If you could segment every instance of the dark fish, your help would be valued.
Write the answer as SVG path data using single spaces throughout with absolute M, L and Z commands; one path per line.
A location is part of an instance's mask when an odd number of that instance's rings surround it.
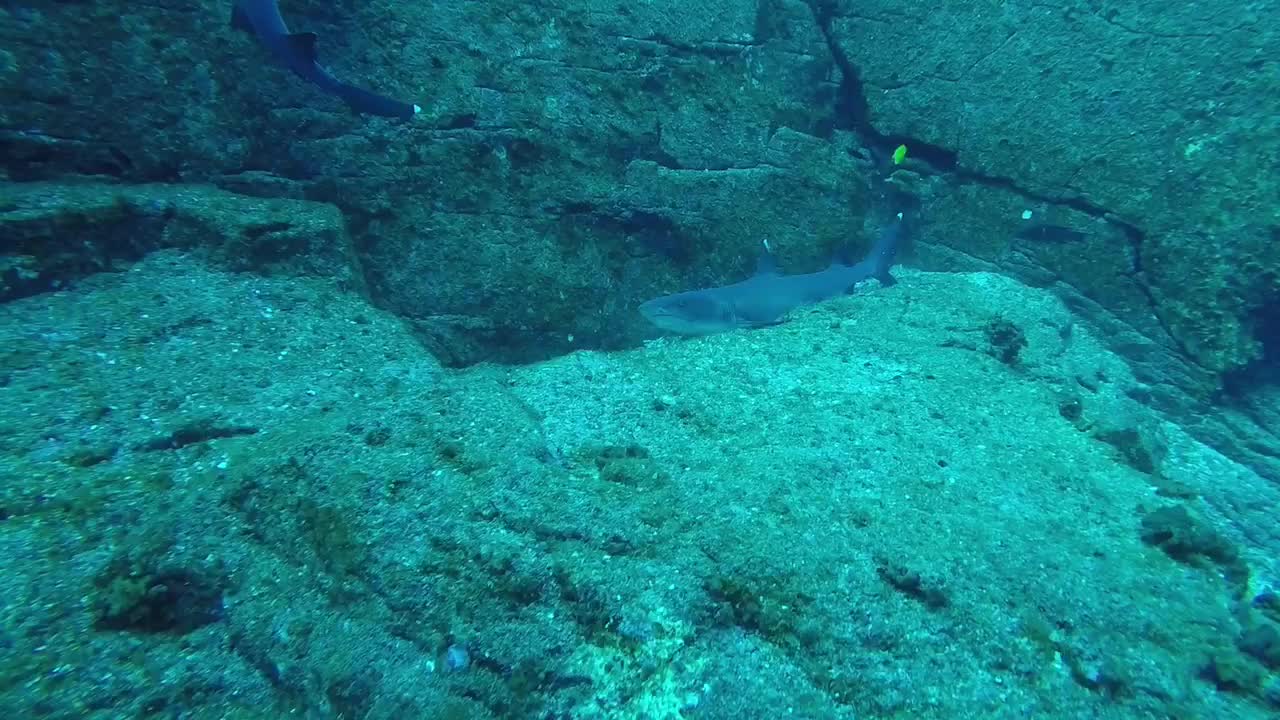
M 395 100 L 340 81 L 318 64 L 316 52 L 316 35 L 312 33 L 291 33 L 282 18 L 276 0 L 236 0 L 233 6 L 231 23 L 234 28 L 253 34 L 278 61 L 302 78 L 313 83 L 323 90 L 342 99 L 355 111 L 383 116 L 407 119 L 413 117 L 422 110 L 418 105 Z
M 1025 226 L 1015 233 L 1015 237 L 1031 241 L 1057 243 L 1071 243 L 1083 241 L 1088 234 L 1064 226 L 1040 223 Z

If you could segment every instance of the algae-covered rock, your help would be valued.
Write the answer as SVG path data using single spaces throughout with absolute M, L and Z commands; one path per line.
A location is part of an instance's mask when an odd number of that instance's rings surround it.
M 1273 69 L 1280 29 L 1259 20 L 1280 14 L 1277 0 L 1237 7 L 1139 2 L 1116 7 L 1048 6 L 1010 2 L 952 3 L 917 11 L 886 0 L 859 3 L 733 0 L 628 2 L 332 3 L 299 0 L 282 8 L 292 30 L 317 33 L 320 59 L 336 76 L 423 106 L 409 123 L 357 115 L 337 99 L 272 63 L 256 39 L 229 26 L 226 3 L 198 0 L 190 3 L 10 3 L 0 11 L 0 177 L 22 182 L 90 177 L 132 183 L 207 183 L 247 195 L 328 202 L 346 217 L 364 272 L 346 271 L 347 241 L 313 243 L 332 222 L 302 209 L 251 205 L 209 196 L 165 221 L 105 199 L 83 219 L 85 241 L 0 249 L 0 298 L 36 292 L 107 267 L 164 242 L 188 244 L 241 269 L 368 276 L 371 296 L 400 316 L 449 365 L 530 361 L 579 349 L 633 347 L 649 333 L 633 309 L 655 294 L 741 278 L 765 238 L 776 245 L 786 269 L 813 270 L 844 242 L 859 248 L 890 209 L 886 195 L 917 197 L 919 229 L 904 260 L 928 269 L 1000 271 L 1059 293 L 1133 365 L 1144 401 L 1174 416 L 1196 416 L 1200 433 L 1231 454 L 1276 464 L 1205 408 L 1225 387 L 1249 397 L 1280 355 L 1277 231 L 1280 94 Z M 1070 229 L 1067 235 L 1025 235 L 1038 222 Z M 888 159 L 899 142 L 910 148 L 901 166 Z
M 1101 10 L 1082 7 L 1051 8 L 1015 3 L 956 3 L 908 14 L 890 0 L 875 0 L 835 13 L 831 34 L 861 73 L 870 115 L 882 131 L 925 140 L 955 152 L 960 166 L 986 176 L 1006 178 L 1031 192 L 1068 201 L 1078 197 L 1156 233 L 1189 228 L 1233 214 L 1240 219 L 1272 211 L 1262 202 L 1277 197 L 1276 181 L 1264 172 L 1240 171 L 1260 166 L 1275 150 L 1276 77 L 1257 69 L 1280 39 L 1276 29 L 1257 22 L 1275 9 L 1273 2 L 1230 10 L 1207 4 L 1186 4 L 1172 10 L 1163 3 L 1142 2 Z M 1206 181 L 1233 178 L 1221 187 Z
M 960 250 L 958 258 L 924 249 L 927 266 L 942 267 L 974 255 L 1031 281 L 1060 282 L 1089 297 L 1172 352 L 1183 352 L 1216 376 L 1258 361 L 1264 332 L 1254 314 L 1280 301 L 1274 278 L 1280 267 L 1274 240 L 1259 244 L 1280 222 L 1280 183 L 1274 169 L 1280 146 L 1280 80 L 1264 69 L 1280 44 L 1280 30 L 1259 20 L 1280 11 L 1275 1 L 1230 9 L 1208 4 L 1129 3 L 1122 7 L 1046 6 L 1008 2 L 955 3 L 908 13 L 892 0 L 878 0 L 853 6 L 833 5 L 829 34 L 859 74 L 867 122 L 881 133 L 936 147 L 934 167 L 957 174 L 963 187 L 946 189 L 947 220 L 929 240 Z M 1087 232 L 1079 244 L 1025 243 L 1006 254 L 1005 248 L 1023 212 Z M 1202 398 L 1213 384 L 1194 383 L 1184 389 Z
M 840 148 L 794 131 L 778 130 L 760 150 L 766 159 L 749 167 L 714 170 L 671 168 L 647 159 L 628 162 L 620 185 L 593 188 L 592 195 L 527 216 L 439 212 L 423 205 L 404 209 L 398 222 L 419 218 L 414 228 L 402 227 L 369 251 L 368 267 L 376 297 L 409 319 L 434 352 L 449 365 L 468 365 L 485 358 L 519 361 L 543 358 L 580 348 L 629 346 L 653 332 L 635 309 L 642 300 L 694 287 L 738 281 L 751 273 L 766 238 L 777 249 L 788 272 L 812 271 L 827 266 L 833 253 L 846 244 L 864 251 L 882 219 L 869 215 L 870 195 L 857 160 Z
M 1280 230 L 1240 227 L 1165 234 L 1151 239 L 1143 258 L 1157 302 L 1157 312 L 1191 357 L 1217 374 L 1238 371 L 1261 359 L 1265 352 L 1276 352 L 1274 331 L 1267 326 L 1280 306 Z M 1280 223 L 1280 209 L 1275 220 Z
M 65 291 L 1 304 L 0 477 L 16 478 L 0 496 L 0 539 L 11 587 L 0 630 L 19 660 L 1 673 L 0 703 L 21 715 L 74 714 L 88 701 L 114 715 L 233 716 L 238 706 L 374 717 L 474 717 L 591 716 L 606 704 L 631 717 L 675 717 L 663 708 L 695 708 L 709 716 L 816 717 L 1018 715 L 1140 716 L 1183 706 L 1188 717 L 1269 718 L 1247 681 L 1269 638 L 1240 633 L 1238 600 L 1218 572 L 1247 564 L 1259 579 L 1274 576 L 1269 560 L 1235 537 L 1268 538 L 1278 491 L 1172 429 L 1166 475 L 1199 489 L 1194 526 L 1171 514 L 1150 536 L 1188 566 L 1143 543 L 1134 509 L 1155 503 L 1149 480 L 1080 428 L 1138 388 L 1087 326 L 1063 336 L 1072 315 L 1061 302 L 1000 275 L 899 271 L 899 283 L 804 309 L 779 327 L 652 343 L 622 352 L 582 351 L 534 365 L 441 369 L 399 319 L 321 278 L 235 272 L 167 250 L 146 255 L 125 273 L 93 275 Z M 1014 368 L 985 352 L 988 324 L 998 312 L 1026 336 Z M 1068 390 L 1085 404 L 1075 423 L 1062 416 L 1059 402 Z M 1043 618 L 1043 629 L 1019 633 L 1019 618 Z M 452 647 L 466 647 L 470 663 L 447 661 Z M 1221 668 L 1205 672 L 1215 649 Z
M 1103 10 L 1004 3 L 960 3 L 907 14 L 895 2 L 809 3 L 792 0 L 625 3 L 612 2 L 529 4 L 507 0 L 445 8 L 414 3 L 300 4 L 284 8 L 292 29 L 319 33 L 321 58 L 337 75 L 422 104 L 424 114 L 406 125 L 355 115 L 338 101 L 269 62 L 255 39 L 228 26 L 226 5 L 202 1 L 180 10 L 152 5 L 49 3 L 5 8 L 0 63 L 0 173 L 17 180 L 103 175 L 135 182 L 203 180 L 255 195 L 304 197 L 335 203 L 348 214 L 380 302 L 408 316 L 431 346 L 452 364 L 545 357 L 579 347 L 633 344 L 641 332 L 630 310 L 654 290 L 725 277 L 746 264 L 761 231 L 808 261 L 837 242 L 833 228 L 875 222 L 865 189 L 881 171 L 871 163 L 831 165 L 838 153 L 872 157 L 904 139 L 911 148 L 896 182 L 926 200 L 916 260 L 929 268 L 999 268 L 1027 280 L 1071 290 L 1097 303 L 1096 319 L 1118 318 L 1167 357 L 1186 352 L 1206 377 L 1143 356 L 1155 381 L 1196 398 L 1207 397 L 1218 378 L 1265 355 L 1262 320 L 1276 304 L 1275 255 L 1254 244 L 1218 259 L 1204 256 L 1276 227 L 1276 77 L 1264 68 L 1278 31 L 1255 20 L 1274 12 L 1273 2 L 1228 12 L 1203 4 L 1176 8 L 1150 3 Z M 26 255 L 5 257 L 0 268 L 11 284 L 40 288 L 50 267 L 75 261 Z M 1084 233 L 1077 244 L 1013 241 L 1025 213 Z M 783 184 L 678 178 L 704 171 L 784 176 Z M 777 149 L 800 136 L 821 148 L 779 159 Z M 702 221 L 737 208 L 738 221 Z

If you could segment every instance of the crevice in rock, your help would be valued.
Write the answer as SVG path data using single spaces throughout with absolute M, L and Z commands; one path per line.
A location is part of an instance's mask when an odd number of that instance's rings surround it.
M 836 7 L 832 0 L 808 0 L 841 78 L 833 111 L 834 117 L 832 127 L 853 132 L 867 149 L 877 158 L 887 157 L 899 144 L 909 145 L 913 159 L 923 163 L 938 174 L 950 173 L 963 180 L 1007 190 L 1028 199 L 1062 206 L 1105 220 L 1124 229 L 1128 235 L 1140 240 L 1143 233 L 1136 227 L 1120 220 L 1106 208 L 1079 197 L 1057 197 L 1022 187 L 1011 178 L 986 174 L 960 166 L 957 151 L 907 135 L 880 132 L 872 123 L 863 80 L 857 67 L 842 50 L 831 29 Z
M 835 129 L 855 131 L 865 142 L 868 136 L 873 137 L 878 134 L 869 122 L 869 108 L 865 97 L 864 86 L 858 69 L 845 54 L 835 38 L 831 28 L 836 8 L 833 0 L 807 0 L 819 29 L 825 41 L 833 61 L 841 75 L 835 103 L 833 125 Z
M 1030 200 L 1066 208 L 1106 221 L 1121 232 L 1129 246 L 1130 276 L 1150 307 L 1152 315 L 1172 345 L 1192 363 L 1197 362 L 1185 345 L 1171 329 L 1158 311 L 1158 302 L 1151 288 L 1143 276 L 1143 248 L 1146 236 L 1140 228 L 1119 218 L 1114 212 L 1083 197 L 1060 197 L 1021 186 L 1013 178 L 987 174 L 961 166 L 956 151 L 906 135 L 880 132 L 873 123 L 862 77 L 857 66 L 842 49 L 832 30 L 832 23 L 836 14 L 836 0 L 806 0 L 841 76 L 834 105 L 831 127 L 852 132 L 877 163 L 885 163 L 898 145 L 907 145 L 911 150 L 911 157 L 938 175 L 951 175 L 961 181 L 1000 189 Z
M 17 181 L 36 181 L 56 178 L 66 175 L 96 176 L 134 180 L 170 180 L 168 174 L 163 173 L 158 177 L 145 177 L 126 153 L 117 146 L 94 139 L 61 137 L 42 132 L 0 127 L 0 167 L 4 168 L 11 179 Z
M 1255 329 L 1254 335 L 1261 345 L 1261 352 L 1259 357 L 1247 366 L 1226 374 L 1224 378 L 1224 391 L 1230 396 L 1239 398 L 1249 395 L 1252 390 L 1259 387 L 1280 386 L 1280 298 L 1276 298 L 1251 313 L 1252 324 Z

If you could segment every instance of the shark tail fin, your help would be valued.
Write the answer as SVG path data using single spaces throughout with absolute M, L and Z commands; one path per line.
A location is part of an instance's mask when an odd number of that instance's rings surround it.
M 833 256 L 832 265 L 857 266 L 864 270 L 863 277 L 873 277 L 880 281 L 882 285 L 893 285 L 896 281 L 889 272 L 894 263 L 904 232 L 904 213 L 897 213 L 893 220 L 884 227 L 867 254 L 862 257 L 855 255 L 852 245 L 845 245 Z
M 338 82 L 333 86 L 332 91 L 344 100 L 351 108 L 357 112 L 402 119 L 410 119 L 421 112 L 421 107 L 415 104 L 402 102 L 367 90 L 343 83 Z
M 897 282 L 889 272 L 895 261 L 905 231 L 904 226 L 905 221 L 903 213 L 899 212 L 891 222 L 884 228 L 874 244 L 866 260 L 872 265 L 872 276 L 879 280 L 881 284 L 887 286 Z

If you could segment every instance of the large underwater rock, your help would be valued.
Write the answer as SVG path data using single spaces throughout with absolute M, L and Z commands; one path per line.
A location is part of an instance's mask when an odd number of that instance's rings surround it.
M 1274 717 L 1275 678 L 1267 674 L 1280 610 L 1264 601 L 1277 579 L 1276 485 L 1203 445 L 1128 397 L 1137 384 L 1126 365 L 1049 293 L 994 274 L 905 272 L 900 284 L 802 311 L 787 325 L 608 352 L 583 351 L 520 367 L 442 368 L 400 320 L 329 278 L 234 273 L 170 247 L 151 253 L 126 273 L 97 273 L 71 289 L 0 304 L 0 548 L 6 561 L 0 703 L 21 717 L 76 716 L 85 706 L 113 716 L 259 717 L 312 714 L 369 718 L 672 717 L 1005 717 Z
M 1265 373 L 1277 357 L 1277 127 L 1280 98 L 1274 75 L 1276 0 L 1241 6 L 1071 3 L 1061 7 L 1004 2 L 948 3 L 904 10 L 899 3 L 777 0 L 426 3 L 284 2 L 284 15 L 295 31 L 317 31 L 321 60 L 342 78 L 423 105 L 423 115 L 408 124 L 360 116 L 272 63 L 252 38 L 229 27 L 229 3 L 188 1 L 166 4 L 13 2 L 0 7 L 0 172 L 15 182 L 85 176 L 130 183 L 201 182 L 244 194 L 310 200 L 340 207 L 372 297 L 408 320 L 420 338 L 448 365 L 544 358 L 577 348 L 633 346 L 647 332 L 633 308 L 653 294 L 742 278 L 766 233 L 792 270 L 813 269 L 840 244 L 862 242 L 882 219 L 886 153 L 902 141 L 911 149 L 889 184 L 919 196 L 921 226 L 909 262 L 930 269 L 995 269 L 1056 291 L 1130 359 L 1151 403 L 1181 416 Z M 1016 238 L 1028 210 L 1034 219 L 1074 227 L 1084 239 L 1064 244 Z
M 1003 253 L 1019 217 L 1001 196 L 1089 232 L 1093 240 L 1083 247 L 1031 249 L 1032 256 L 1047 271 L 1161 342 L 1169 341 L 1211 374 L 1242 369 L 1278 347 L 1270 324 L 1280 312 L 1280 244 L 1275 241 L 1280 222 L 1280 180 L 1275 171 L 1280 153 L 1280 83 L 1274 71 L 1280 29 L 1263 19 L 1280 16 L 1280 3 L 1233 4 L 1140 2 L 1111 7 L 1089 2 L 1056 6 L 1010 2 L 944 3 L 908 8 L 889 0 L 831 4 L 830 35 L 860 72 L 870 122 L 881 132 L 916 138 L 945 153 L 950 174 L 981 189 L 956 201 L 966 212 L 936 213 L 933 220 L 987 238 L 976 246 L 950 237 L 947 242 L 1008 268 L 1015 264 Z

